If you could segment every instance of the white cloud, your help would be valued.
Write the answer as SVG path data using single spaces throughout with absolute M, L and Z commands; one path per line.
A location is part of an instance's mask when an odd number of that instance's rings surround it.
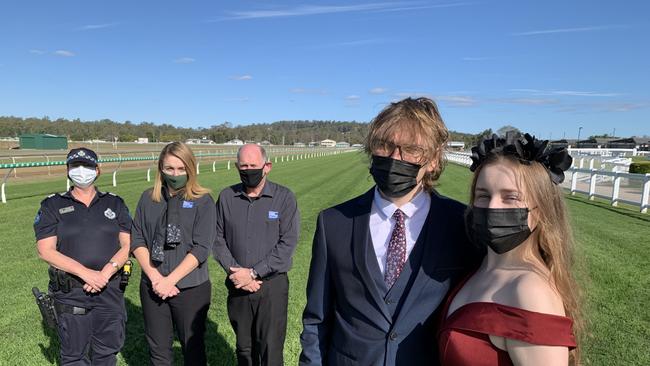
M 469 4 L 467 3 L 423 4 L 420 2 L 407 1 L 409 2 L 391 2 L 345 5 L 304 5 L 276 10 L 268 9 L 245 11 L 237 11 L 231 12 L 226 16 L 212 21 L 237 20 L 255 19 L 287 17 L 310 16 L 328 14 L 362 12 L 373 12 L 406 11 L 435 8 L 459 6 Z
M 435 97 L 435 100 L 456 107 L 470 107 L 479 103 L 475 98 L 471 96 L 453 95 L 441 95 Z
M 360 103 L 361 97 L 357 95 L 349 95 L 344 98 L 345 100 L 345 106 L 350 107 L 356 107 L 360 105 Z
M 31 49 L 30 48 L 29 53 L 37 55 L 42 55 L 48 52 L 42 50 L 36 49 Z
M 388 89 L 381 87 L 376 87 L 369 90 L 370 95 L 371 94 L 378 95 L 386 93 L 388 90 Z
M 619 25 L 606 25 L 604 26 L 589 26 L 585 27 L 563 28 L 552 29 L 529 31 L 525 32 L 513 33 L 512 36 L 525 36 L 540 35 L 551 34 L 564 33 L 587 32 L 604 30 L 620 28 L 624 28 L 627 26 Z
M 521 105 L 536 106 L 549 105 L 558 104 L 559 102 L 558 100 L 549 98 L 497 98 L 495 99 L 491 99 L 490 101 L 501 103 Z
M 574 112 L 578 113 L 583 112 L 627 112 L 640 109 L 650 108 L 650 101 L 618 101 L 616 102 L 603 102 L 593 103 L 571 104 L 557 110 L 559 112 Z
M 309 94 L 322 95 L 326 95 L 327 93 L 328 92 L 324 89 L 312 88 L 303 88 L 300 87 L 296 88 L 291 88 L 288 92 L 295 94 Z
M 64 57 L 71 57 L 75 56 L 75 53 L 72 52 L 67 50 L 57 50 L 53 52 L 54 55 Z
M 567 96 L 588 97 L 610 97 L 619 96 L 620 93 L 605 92 L 589 91 L 561 90 L 549 90 L 527 89 L 510 89 L 511 92 L 522 93 L 527 93 L 537 95 Z
M 250 100 L 250 98 L 248 97 L 231 97 L 233 98 L 228 98 L 224 99 L 224 101 L 231 102 L 249 102 Z
M 187 57 L 184 57 L 180 58 L 173 60 L 174 63 L 181 64 L 188 64 L 192 63 L 196 61 L 194 58 Z
M 447 8 L 454 7 L 465 6 L 473 4 L 472 2 L 456 2 L 454 3 L 446 3 L 434 4 L 407 6 L 392 8 L 383 9 L 374 11 L 375 12 L 392 12 L 403 11 L 418 10 L 440 8 Z M 404 3 L 407 4 L 409 3 Z
M 250 75 L 246 74 L 244 75 L 234 75 L 229 78 L 232 80 L 244 81 L 247 80 L 251 80 L 254 78 Z
M 432 95 L 428 93 L 414 92 L 400 92 L 395 94 L 395 97 L 402 99 L 410 97 L 413 98 L 417 98 L 421 97 L 432 98 Z
M 77 29 L 81 31 L 88 30 L 92 30 L 103 29 L 113 27 L 117 25 L 119 23 L 106 23 L 104 24 L 93 24 L 85 25 Z

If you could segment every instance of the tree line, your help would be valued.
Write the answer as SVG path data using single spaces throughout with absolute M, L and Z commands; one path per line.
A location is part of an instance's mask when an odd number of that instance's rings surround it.
M 49 117 L 37 118 L 25 118 L 10 116 L 0 117 L 0 137 L 17 137 L 23 134 L 43 133 L 66 136 L 69 140 L 76 141 L 101 140 L 109 141 L 132 142 L 139 138 L 148 138 L 150 142 L 184 141 L 191 138 L 205 138 L 218 143 L 223 143 L 233 139 L 258 142 L 267 141 L 275 145 L 283 144 L 290 145 L 299 142 L 306 143 L 328 139 L 348 142 L 352 144 L 362 144 L 368 130 L 368 123 L 353 121 L 302 120 L 290 121 L 279 121 L 268 124 L 253 124 L 242 126 L 234 126 L 230 121 L 208 127 L 191 128 L 174 126 L 168 123 L 156 124 L 149 122 L 134 123 L 130 121 L 118 122 L 107 119 L 91 121 L 71 120 L 60 118 L 52 121 Z M 493 130 L 489 129 L 477 134 L 473 134 L 451 131 L 450 140 L 465 142 L 466 146 L 470 146 L 484 136 L 490 136 Z

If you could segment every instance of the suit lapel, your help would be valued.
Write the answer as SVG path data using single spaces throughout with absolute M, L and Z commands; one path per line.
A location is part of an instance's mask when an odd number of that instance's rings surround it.
M 431 271 L 437 267 L 441 254 L 446 236 L 444 232 L 446 225 L 443 214 L 438 206 L 439 199 L 435 194 L 431 194 L 431 205 L 425 222 L 417 241 L 416 247 L 421 244 L 421 257 L 417 267 L 412 269 L 416 273 L 416 277 L 412 285 L 408 291 L 404 303 L 397 316 L 396 323 L 399 323 L 400 319 L 408 314 L 410 307 L 417 299 L 424 286 L 427 281 Z
M 392 318 L 388 309 L 368 269 L 367 256 L 368 245 L 371 245 L 371 240 L 369 232 L 369 220 L 373 194 L 374 196 L 374 187 L 363 196 L 359 203 L 362 206 L 359 215 L 354 216 L 353 221 L 353 260 L 363 282 L 370 293 L 372 299 L 387 321 L 391 324 Z

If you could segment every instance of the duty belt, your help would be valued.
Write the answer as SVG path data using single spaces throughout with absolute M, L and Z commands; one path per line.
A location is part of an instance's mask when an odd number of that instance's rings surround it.
M 83 280 L 76 276 L 50 266 L 48 270 L 48 273 L 50 281 L 50 285 L 53 291 L 60 291 L 64 293 L 68 293 L 73 288 L 83 288 L 84 282 Z M 110 281 L 115 279 L 123 273 L 121 269 L 111 277 Z

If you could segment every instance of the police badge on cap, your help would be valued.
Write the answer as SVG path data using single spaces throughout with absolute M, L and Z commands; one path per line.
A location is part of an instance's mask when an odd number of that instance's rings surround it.
M 69 165 L 73 163 L 80 163 L 84 165 L 92 167 L 96 167 L 98 158 L 95 152 L 89 149 L 85 148 L 78 148 L 70 150 L 68 154 L 66 160 L 66 164 Z

